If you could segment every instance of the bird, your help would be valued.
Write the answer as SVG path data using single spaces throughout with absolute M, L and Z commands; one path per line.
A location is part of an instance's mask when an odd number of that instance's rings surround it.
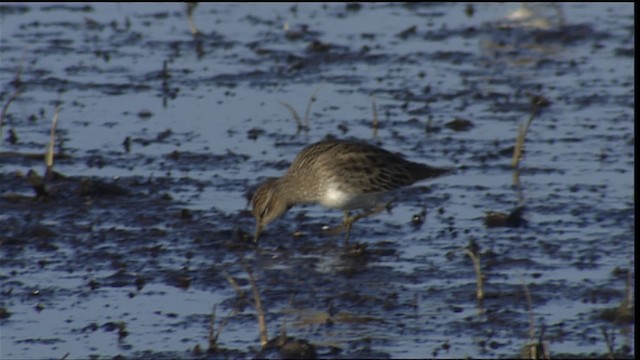
M 390 152 L 380 147 L 358 140 L 327 139 L 308 145 L 296 157 L 284 175 L 278 178 L 269 178 L 258 187 L 251 200 L 252 213 L 257 222 L 253 240 L 257 243 L 262 230 L 270 223 L 280 217 L 295 205 L 303 204 L 318 203 L 328 208 L 343 210 L 344 214 L 343 226 L 346 227 L 345 246 L 347 246 L 352 223 L 363 217 L 381 210 L 371 210 L 380 205 L 380 199 L 390 191 L 409 185 L 421 180 L 442 176 L 453 170 L 449 168 L 439 168 L 407 160 L 402 154 Z M 361 215 L 350 216 L 350 210 L 365 209 Z

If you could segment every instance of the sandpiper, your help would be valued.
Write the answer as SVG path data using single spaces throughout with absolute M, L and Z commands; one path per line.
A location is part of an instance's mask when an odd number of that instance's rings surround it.
M 256 191 L 251 202 L 253 215 L 256 219 L 255 242 L 266 225 L 282 215 L 294 205 L 308 203 L 318 203 L 329 208 L 344 210 L 345 246 L 348 242 L 351 224 L 362 216 L 349 217 L 349 210 L 362 209 L 369 210 L 377 206 L 381 197 L 389 191 L 412 184 L 421 180 L 440 176 L 451 171 L 451 169 L 438 168 L 406 160 L 403 155 L 390 152 L 379 147 L 358 141 L 350 140 L 324 140 L 307 146 L 299 153 L 283 176 L 265 181 Z

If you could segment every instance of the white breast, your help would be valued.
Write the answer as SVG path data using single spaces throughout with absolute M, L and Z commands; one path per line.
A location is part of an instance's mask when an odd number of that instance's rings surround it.
M 364 208 L 369 208 L 377 206 L 378 194 L 355 195 L 345 192 L 334 186 L 328 186 L 319 202 L 324 206 L 331 208 L 346 210 L 350 210 Z

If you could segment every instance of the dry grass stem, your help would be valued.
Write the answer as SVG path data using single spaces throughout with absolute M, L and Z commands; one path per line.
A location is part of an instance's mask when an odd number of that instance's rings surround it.
M 513 172 L 512 173 L 512 182 L 517 194 L 517 201 L 518 207 L 522 207 L 525 206 L 525 199 L 523 191 L 520 180 L 520 170 L 516 168 L 515 168 Z
M 311 96 L 308 102 L 303 120 L 293 106 L 288 103 L 281 101 L 278 102 L 286 107 L 292 115 L 296 123 L 297 127 L 297 135 L 303 130 L 308 132 L 310 123 L 309 118 L 310 113 L 312 105 L 317 99 L 317 95 L 322 87 L 322 85 L 317 88 Z
M 209 345 L 208 352 L 214 352 L 217 348 L 217 342 L 220 335 L 226 325 L 231 317 L 238 313 L 238 309 L 236 308 L 232 309 L 226 317 L 218 324 L 217 331 L 215 325 L 216 313 L 217 305 L 214 305 L 212 311 L 209 327 L 208 340 Z M 243 297 L 245 296 L 244 292 L 235 280 L 224 270 L 222 270 L 221 273 L 236 291 L 238 297 Z
M 524 279 L 522 278 L 522 282 L 527 302 L 529 321 L 529 335 L 530 341 L 533 341 L 535 336 L 535 319 L 533 314 L 532 305 L 532 299 L 531 294 L 526 283 Z
M 612 360 L 616 359 L 615 358 L 614 353 L 614 341 L 613 337 L 610 337 L 604 326 L 602 328 L 601 326 L 601 331 L 605 340 L 605 342 L 607 346 L 609 359 Z
M 13 93 L 5 103 L 2 108 L 0 112 L 0 148 L 1 150 L 2 138 L 2 131 L 6 114 L 10 106 L 15 99 L 20 95 L 22 88 L 21 83 L 22 85 L 21 77 L 24 59 L 24 57 L 20 63 L 16 72 L 16 76 L 14 78 L 13 83 L 15 88 Z
M 312 105 L 317 99 L 317 95 L 321 88 L 322 88 L 322 84 L 316 88 L 316 89 L 310 98 L 307 105 L 304 118 L 304 124 L 306 131 L 308 131 L 310 125 L 309 116 L 311 109 Z
M 260 342 L 263 347 L 267 344 L 268 340 L 268 334 L 266 325 L 265 316 L 257 284 L 249 267 L 245 264 L 243 264 L 243 268 L 248 275 L 249 279 L 251 285 L 254 298 L 254 304 L 257 312 L 259 329 L 260 338 Z
M 55 138 L 55 134 L 59 118 L 60 108 L 59 104 L 56 108 L 55 113 L 52 120 L 52 124 L 50 132 L 50 138 L 45 155 L 46 174 L 45 177 L 46 177 L 51 173 L 53 166 L 54 160 Z
M 516 138 L 516 142 L 514 147 L 514 151 L 512 159 L 512 167 L 517 168 L 522 157 L 522 152 L 524 145 L 526 134 L 525 128 L 523 124 L 519 124 L 518 129 L 518 133 Z
M 481 300 L 484 298 L 483 285 L 483 278 L 481 270 L 479 254 L 477 256 L 474 252 L 467 248 L 464 248 L 465 251 L 472 261 L 476 275 L 477 287 L 476 294 L 477 300 Z
M 237 313 L 237 309 L 234 309 L 219 323 L 217 331 L 215 331 L 216 306 L 216 305 L 214 305 L 212 311 L 210 322 L 208 338 L 209 346 L 208 352 L 214 352 L 217 348 L 217 341 L 222 331 L 228 322 L 229 319 Z
M 238 297 L 243 297 L 245 296 L 244 292 L 240 286 L 238 284 L 226 271 L 222 270 L 222 274 L 235 290 L 236 290 Z
M 305 128 L 300 117 L 296 110 L 289 104 L 285 102 L 280 101 L 279 103 L 286 107 L 290 112 L 296 123 L 297 127 L 297 133 L 298 133 Z
M 186 5 L 187 16 L 190 27 L 191 32 L 194 36 L 199 34 L 201 33 L 197 28 L 193 19 L 193 13 L 198 4 L 197 2 L 187 2 Z
M 377 133 L 379 128 L 379 123 L 377 107 L 375 94 L 373 94 L 372 96 L 371 94 L 372 105 L 372 109 L 373 119 L 372 118 L 373 135 L 375 137 L 377 137 Z
M 8 110 L 10 105 L 19 95 L 20 94 L 19 89 L 16 89 L 16 90 L 7 101 L 3 106 L 1 111 L 0 114 L 0 148 L 1 150 L 2 138 L 2 132 L 4 121 L 5 115 Z
M 533 342 L 528 343 L 523 346 L 521 354 L 521 358 L 526 359 L 536 360 L 541 359 L 549 360 L 550 356 L 547 345 L 543 342 L 544 334 L 544 327 L 542 327 L 540 336 L 537 342 Z
M 524 147 L 524 145 L 528 131 L 537 113 L 537 107 L 535 107 L 531 114 L 526 124 L 519 124 L 518 128 L 518 132 L 514 149 L 514 153 L 512 159 L 512 167 L 517 168 L 522 158 L 522 154 Z
M 548 107 L 550 103 L 548 100 L 543 97 L 539 96 L 533 96 L 532 99 L 532 108 L 531 113 L 526 125 L 520 124 L 518 128 L 518 132 L 514 149 L 514 153 L 512 159 L 512 167 L 517 168 L 522 158 L 522 154 L 524 147 L 524 143 L 529 129 L 534 119 L 539 113 L 541 108 Z
M 550 359 L 550 357 L 547 346 L 544 342 L 544 325 L 541 329 L 540 334 L 536 342 L 535 335 L 535 319 L 533 311 L 532 297 L 529 289 L 523 277 L 521 278 L 527 303 L 529 322 L 529 341 L 523 348 L 527 356 L 524 357 L 531 359 Z
M 208 336 L 209 349 L 207 350 L 210 352 L 215 349 L 217 348 L 217 336 L 214 335 L 215 329 L 216 306 L 217 305 L 214 305 L 212 311 L 210 319 L 209 329 Z

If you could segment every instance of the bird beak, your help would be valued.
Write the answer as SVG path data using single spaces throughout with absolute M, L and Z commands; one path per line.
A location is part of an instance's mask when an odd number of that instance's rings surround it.
M 263 227 L 260 223 L 256 224 L 256 228 L 254 238 L 254 242 L 257 243 L 259 238 L 259 236 L 263 228 Z

